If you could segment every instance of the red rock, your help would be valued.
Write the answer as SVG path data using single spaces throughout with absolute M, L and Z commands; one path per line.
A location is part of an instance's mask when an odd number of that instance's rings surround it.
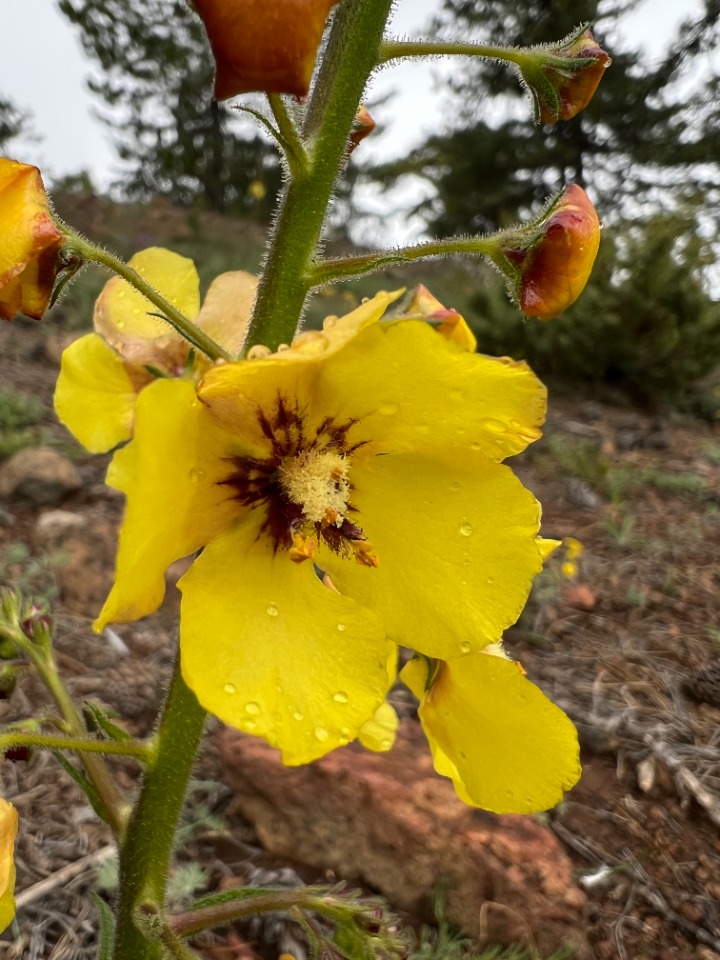
M 277 751 L 256 739 L 226 728 L 220 735 L 220 750 L 226 769 L 226 780 L 236 793 L 236 808 L 253 823 L 263 845 L 272 854 L 288 857 L 354 882 L 362 882 L 385 895 L 393 907 L 431 920 L 433 896 L 441 880 L 447 884 L 446 909 L 449 920 L 472 936 L 503 945 L 531 937 L 541 952 L 551 953 L 564 946 L 574 947 L 576 960 L 588 955 L 584 929 L 585 896 L 573 882 L 571 863 L 552 832 L 532 817 L 495 815 L 468 807 L 458 799 L 450 782 L 435 774 L 422 731 L 415 721 L 403 722 L 395 747 L 387 754 L 371 754 L 352 744 L 304 767 L 284 767 Z
M 586 584 L 574 584 L 566 587 L 562 593 L 562 598 L 567 605 L 582 610 L 593 610 L 597 604 L 597 596 L 590 586 Z

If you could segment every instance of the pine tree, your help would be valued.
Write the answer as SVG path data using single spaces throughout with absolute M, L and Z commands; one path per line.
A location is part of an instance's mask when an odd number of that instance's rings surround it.
M 281 175 L 276 150 L 260 136 L 238 130 L 237 113 L 211 99 L 213 63 L 201 23 L 184 0 L 59 0 L 59 8 L 78 29 L 83 47 L 103 73 L 89 80 L 90 89 L 101 97 L 107 108 L 104 118 L 113 129 L 116 148 L 128 171 L 121 184 L 126 195 L 137 200 L 160 194 L 181 205 L 198 204 L 217 211 L 251 215 L 265 219 L 272 210 Z
M 28 125 L 28 115 L 20 110 L 5 98 L 0 97 L 0 152 L 4 152 L 7 148 L 8 143 L 17 136 L 27 133 Z
M 669 207 L 701 196 L 716 204 L 720 186 L 718 106 L 719 78 L 707 65 L 705 84 L 689 93 L 683 82 L 719 34 L 720 0 L 706 0 L 703 16 L 680 26 L 664 60 L 653 67 L 643 60 L 641 36 L 632 36 L 633 50 L 622 44 L 628 39 L 613 30 L 621 16 L 637 6 L 637 0 L 526 0 L 523 4 L 504 0 L 446 0 L 435 32 L 455 37 L 459 35 L 506 46 L 557 42 L 582 22 L 595 22 L 594 34 L 614 58 L 588 108 L 572 120 L 538 128 L 533 122 L 529 105 L 519 106 L 522 90 L 511 68 L 485 60 L 459 66 L 452 87 L 462 106 L 450 132 L 433 135 L 407 159 L 377 168 L 374 177 L 388 183 L 407 173 L 418 175 L 432 182 L 437 195 L 422 208 L 434 234 L 489 230 L 516 220 L 520 211 L 535 207 L 569 180 L 591 187 L 606 216 L 614 210 L 641 210 L 644 199 L 659 200 L 661 187 Z M 504 106 L 501 120 L 495 120 L 499 100 Z

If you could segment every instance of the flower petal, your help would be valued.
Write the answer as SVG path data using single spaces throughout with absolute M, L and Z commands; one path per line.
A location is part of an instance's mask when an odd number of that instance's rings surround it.
M 174 373 L 183 368 L 189 349 L 187 342 L 164 321 L 151 314 L 158 310 L 143 295 L 119 276 L 115 276 L 106 284 L 96 302 L 94 316 L 95 330 L 126 360 L 133 363 L 155 365 L 169 373 Z M 152 247 L 136 253 L 128 263 L 132 267 L 190 319 L 194 319 L 200 309 L 199 279 L 193 261 L 164 248 Z
M 0 933 L 8 927 L 15 914 L 14 888 L 15 880 L 14 845 L 18 827 L 18 816 L 14 807 L 4 799 L 0 798 Z
M 219 275 L 212 281 L 195 322 L 210 337 L 232 355 L 238 355 L 245 340 L 248 326 L 257 292 L 258 278 L 244 271 L 230 271 Z
M 108 472 L 107 482 L 127 495 L 128 499 L 119 542 L 114 586 L 95 625 L 99 631 L 106 623 L 135 620 L 157 609 L 163 599 L 165 587 L 164 572 L 174 560 L 189 555 L 207 543 L 230 525 L 239 512 L 238 506 L 230 499 L 226 488 L 217 484 L 226 477 L 228 439 L 197 400 L 194 384 L 181 380 L 156 380 L 138 395 L 134 439 L 115 454 Z
M 428 323 L 409 320 L 368 325 L 323 366 L 317 404 L 342 419 L 351 416 L 363 420 L 369 435 L 381 438 L 386 450 L 436 453 L 440 448 L 463 457 L 470 446 L 497 460 L 518 453 L 541 435 L 539 428 L 544 419 L 546 390 L 525 363 L 477 355 L 437 334 Z
M 399 719 L 393 707 L 385 701 L 378 708 L 372 718 L 364 723 L 359 732 L 358 738 L 365 748 L 375 752 L 386 752 L 391 749 L 394 744 L 399 724 Z
M 503 631 L 518 618 L 534 578 L 543 564 L 536 540 L 540 515 L 540 505 L 508 469 L 467 450 L 461 464 L 413 455 L 378 456 L 359 462 L 351 469 L 353 517 L 368 538 L 380 565 L 373 569 L 324 551 L 318 557 L 318 564 L 327 571 L 340 592 L 381 613 L 391 639 L 431 656 L 446 659 L 477 651 L 500 638 Z
M 88 334 L 75 341 L 63 352 L 61 367 L 54 398 L 55 410 L 59 419 L 90 452 L 96 453 L 108 451 L 131 437 L 136 399 L 136 391 L 122 359 L 96 334 Z
M 548 809 L 560 801 L 564 792 L 572 787 L 580 777 L 579 750 L 576 731 L 568 717 L 525 677 L 513 662 L 480 653 L 441 664 L 426 692 L 428 667 L 422 660 L 412 661 L 403 669 L 401 677 L 420 700 L 419 715 L 432 749 L 436 769 L 443 775 L 450 776 L 460 797 L 467 802 L 497 813 L 530 813 Z
M 322 585 L 310 563 L 295 564 L 284 554 L 275 554 L 268 538 L 257 538 L 259 519 L 247 519 L 207 547 L 179 583 L 183 596 L 181 619 L 181 659 L 184 678 L 203 706 L 228 724 L 261 737 L 281 749 L 285 764 L 307 763 L 354 739 L 382 702 L 395 674 L 389 667 L 389 654 L 393 649 L 374 614 Z

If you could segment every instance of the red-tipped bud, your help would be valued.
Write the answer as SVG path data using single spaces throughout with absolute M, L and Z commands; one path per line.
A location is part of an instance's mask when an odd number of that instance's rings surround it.
M 576 31 L 554 48 L 533 48 L 533 59 L 522 66 L 521 71 L 533 98 L 536 118 L 543 123 L 552 123 L 573 118 L 589 104 L 607 68 L 612 62 L 610 56 L 599 45 L 589 29 L 583 27 Z
M 349 139 L 350 145 L 348 153 L 352 153 L 359 143 L 371 134 L 374 130 L 376 126 L 375 122 L 371 115 L 365 106 L 361 104 L 356 114 Z
M 64 238 L 51 213 L 40 173 L 38 168 L 0 157 L 0 221 L 2 228 L 0 235 L 0 317 L 10 320 L 19 312 L 35 319 L 40 319 L 48 306 L 60 266 L 59 253 Z
M 193 0 L 196 9 L 204 23 L 216 63 L 214 95 L 219 101 L 250 91 L 282 93 L 303 97 L 308 93 L 318 48 L 329 12 L 336 0 L 244 0 Z
M 597 214 L 588 196 L 579 185 L 569 185 L 543 217 L 524 232 L 529 242 L 510 245 L 503 250 L 506 257 L 518 265 L 517 274 L 513 279 L 518 302 L 523 313 L 544 320 L 551 319 L 571 306 L 582 292 L 589 278 L 599 246 L 600 226 Z

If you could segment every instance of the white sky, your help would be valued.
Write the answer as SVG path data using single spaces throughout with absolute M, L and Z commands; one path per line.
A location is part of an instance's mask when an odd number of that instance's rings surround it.
M 37 142 L 13 141 L 11 148 L 14 158 L 39 165 L 48 178 L 87 169 L 98 187 L 105 188 L 119 173 L 108 130 L 95 116 L 103 107 L 87 90 L 85 84 L 92 69 L 81 48 L 72 27 L 56 9 L 54 0 L 3 0 L 3 27 L 0 33 L 0 90 L 19 107 L 33 112 L 33 128 L 42 138 Z M 454 68 L 451 60 L 438 61 L 414 61 L 383 70 L 373 81 L 370 92 L 373 99 L 394 90 L 398 95 L 373 113 L 380 129 L 361 146 L 368 158 L 388 157 L 411 148 L 429 132 L 441 128 L 448 95 L 441 92 L 438 78 Z M 676 22 L 699 8 L 700 0 L 645 0 L 640 9 L 620 27 L 624 46 L 643 47 L 650 59 L 659 56 Z M 393 25 L 396 35 L 418 36 L 442 0 L 398 0 Z

